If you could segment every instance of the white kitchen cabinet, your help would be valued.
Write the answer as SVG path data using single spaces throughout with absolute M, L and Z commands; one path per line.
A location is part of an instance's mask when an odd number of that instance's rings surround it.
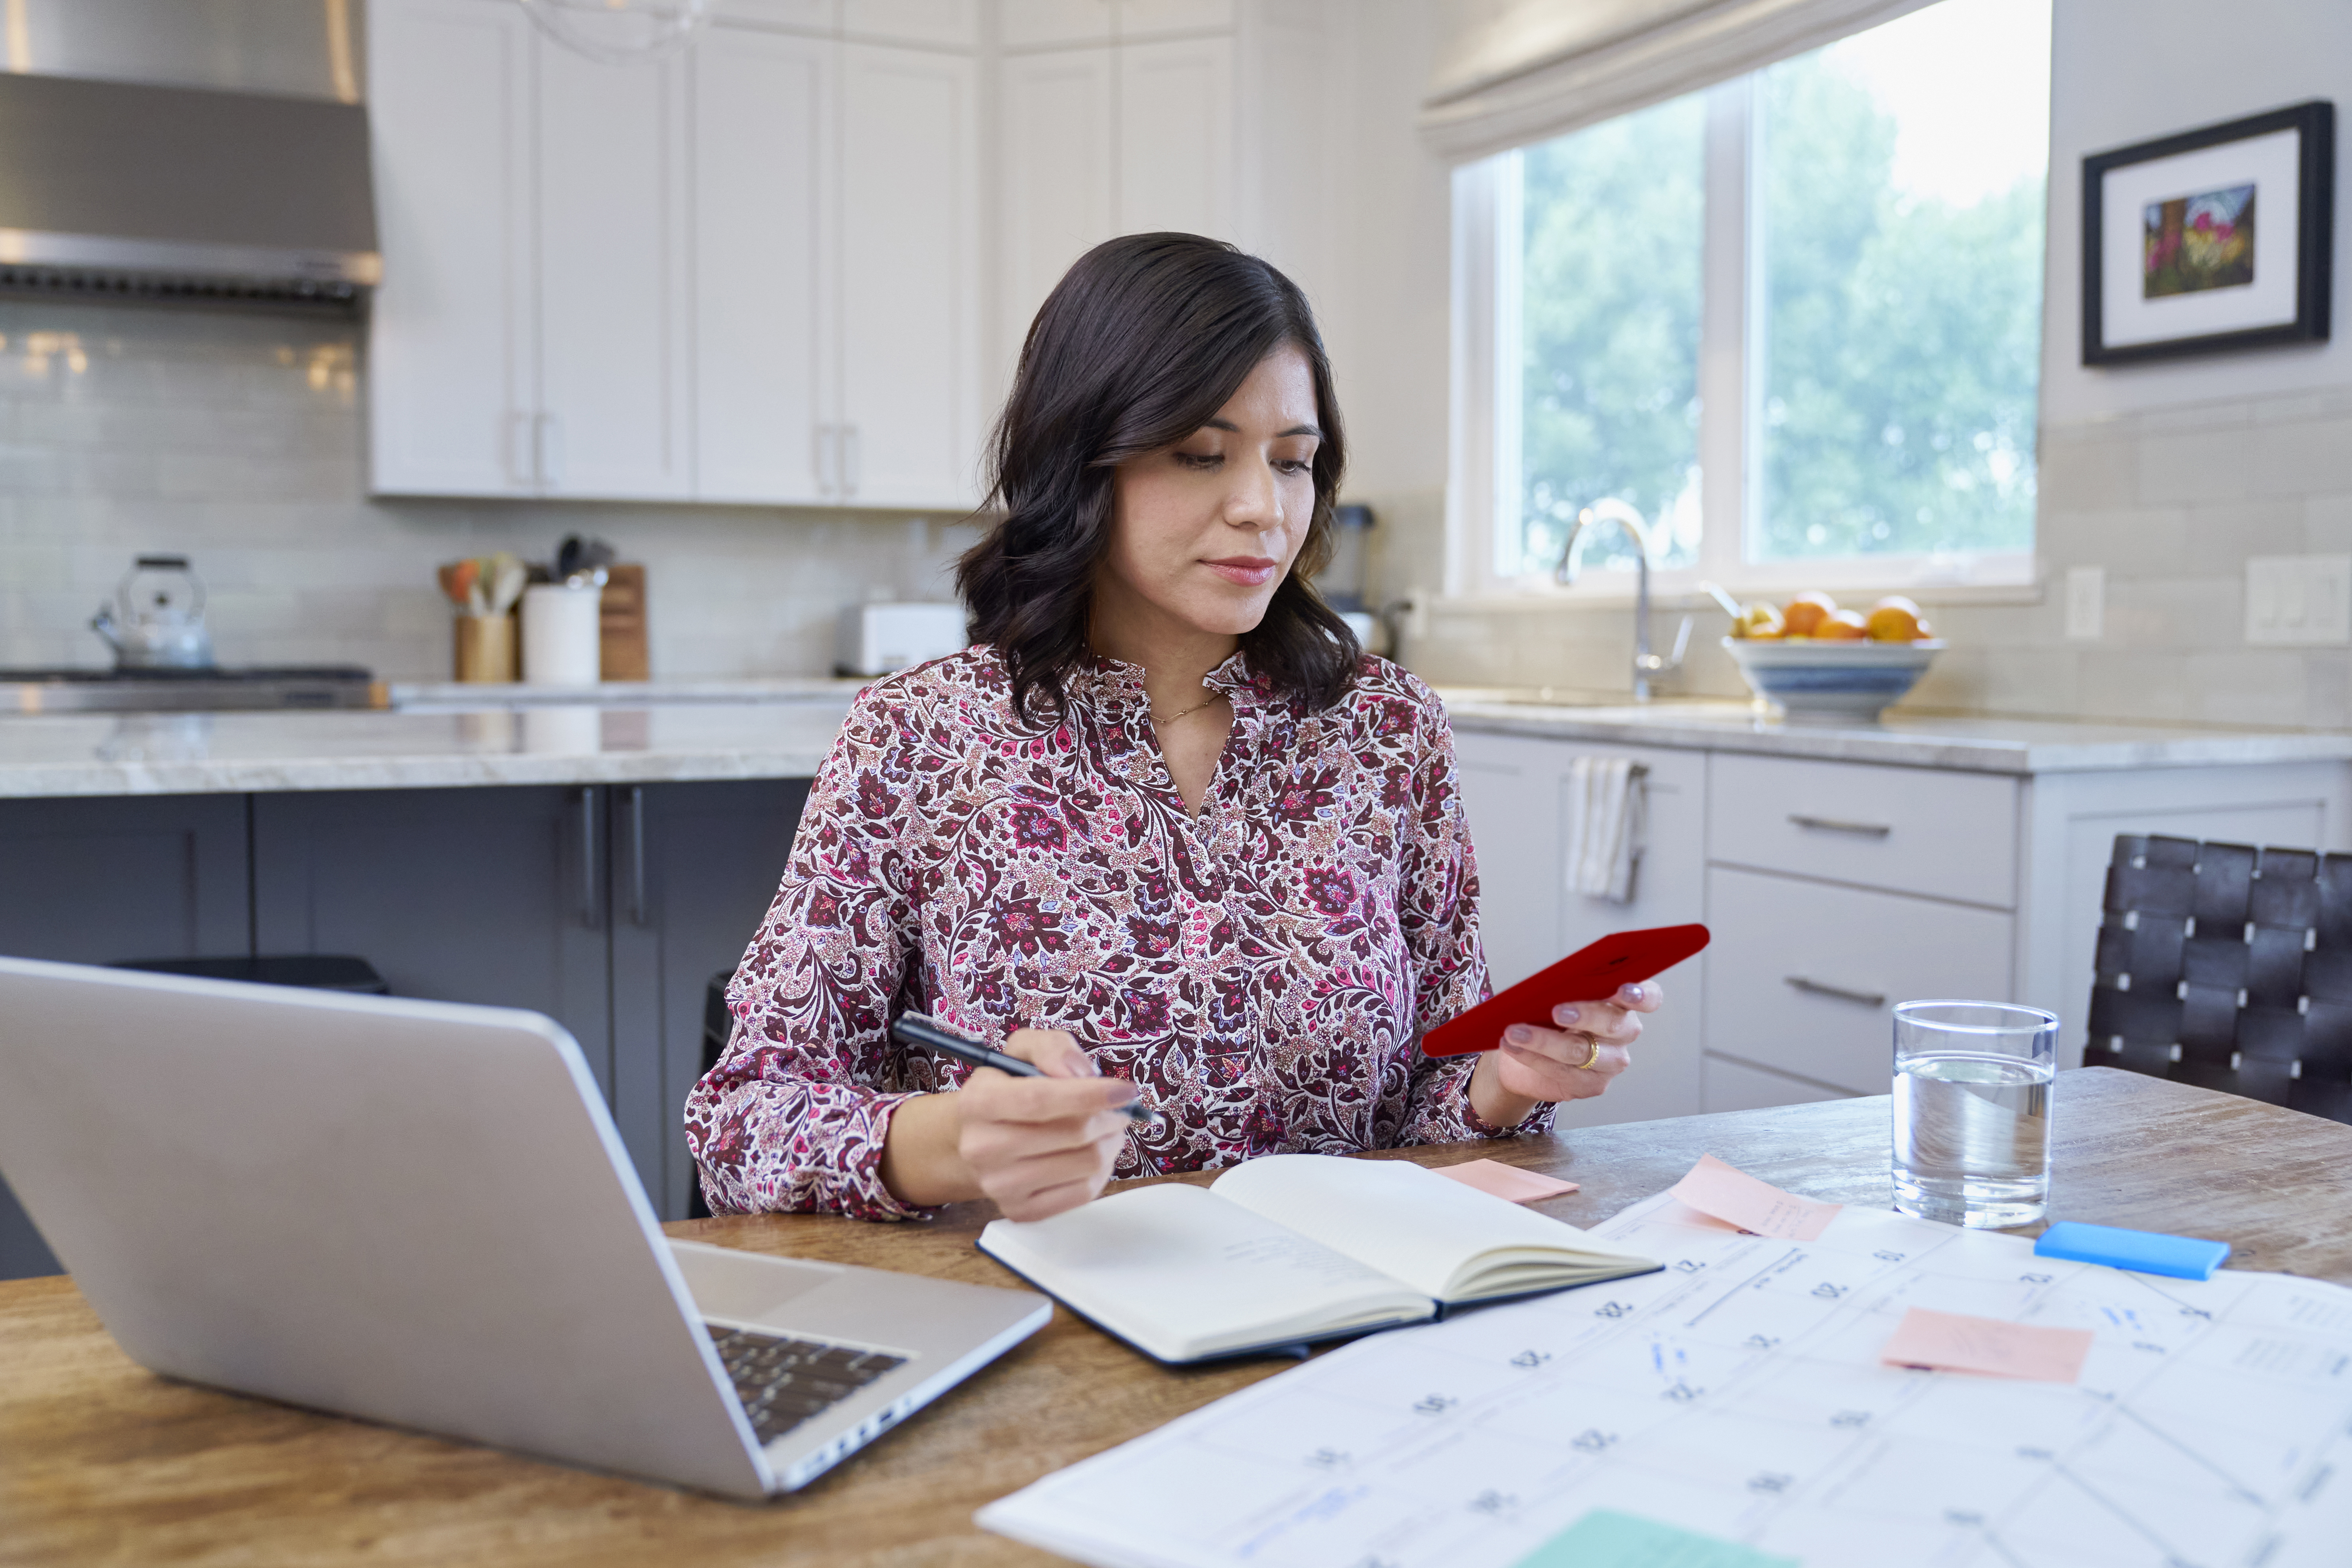
M 1686 833 L 1702 889 L 1687 908 L 1652 906 L 1653 882 L 1616 924 L 1633 927 L 1701 918 L 1712 931 L 1700 987 L 1669 984 L 1668 1015 L 1695 1004 L 1704 1058 L 1697 1092 L 1710 1112 L 1887 1091 L 1892 1005 L 1900 1001 L 1940 997 L 2023 1002 L 2060 1017 L 2059 1066 L 2099 1065 L 2106 1047 L 2084 1033 L 2106 868 L 2117 834 L 2146 834 L 2340 852 L 2352 848 L 2352 770 L 2336 759 L 2204 764 L 2204 758 L 2166 759 L 2171 742 L 2092 732 L 2050 739 L 2061 765 L 2005 771 L 1783 756 L 1697 745 L 1635 751 L 1697 807 L 1673 805 L 1654 789 L 1650 855 L 1679 851 Z M 1485 938 L 1498 986 L 1611 928 L 1567 920 L 1541 939 L 1547 910 L 1565 908 L 1558 821 L 1545 786 L 1578 753 L 1624 750 L 1572 737 L 1494 732 L 1470 713 L 1455 721 L 1465 801 L 1478 845 Z M 2126 752 L 2121 761 L 2090 762 L 2083 750 Z
M 693 53 L 694 426 L 698 495 L 703 500 L 743 503 L 830 502 L 838 357 L 837 313 L 827 306 L 837 296 L 837 47 L 830 41 L 714 26 Z
M 1118 0 L 1118 31 L 1122 40 L 1148 39 L 1179 33 L 1233 29 L 1237 24 L 1237 0 Z
M 852 44 L 845 47 L 842 81 L 841 321 L 840 421 L 836 480 L 843 498 L 864 505 L 967 507 L 976 502 L 982 400 L 977 65 L 965 57 Z
M 690 371 L 687 241 L 687 67 L 676 58 L 651 64 L 609 65 L 540 39 L 536 48 L 538 384 L 535 416 L 537 487 L 543 495 L 632 500 L 684 500 L 694 491 L 688 422 Z
M 600 65 L 542 38 L 517 8 L 475 0 L 381 0 L 370 8 L 370 106 L 386 277 L 373 302 L 369 353 L 372 489 L 380 494 L 571 495 L 615 499 L 683 499 L 691 493 L 683 236 L 685 108 L 680 64 L 625 68 Z
M 373 300 L 369 359 L 372 487 L 378 493 L 494 495 L 529 493 L 535 484 L 530 417 L 536 397 L 530 93 L 531 24 L 519 8 L 475 0 L 378 0 L 370 12 L 369 86 L 373 164 L 385 276 Z
M 720 24 L 832 38 L 845 36 L 857 40 L 974 51 L 982 42 L 981 0 L 715 0 L 711 15 Z
M 715 0 L 711 12 L 715 21 L 746 26 L 772 28 L 826 37 L 837 36 L 841 26 L 842 0 Z
M 998 65 L 1002 163 L 997 199 L 1000 235 L 999 323 L 1003 367 L 1009 374 L 1038 307 L 1079 255 L 1117 233 L 1114 212 L 1116 163 L 1113 50 L 1103 48 L 1007 56 Z M 1105 0 L 1076 0 L 1080 3 L 1108 13 Z
M 843 0 L 841 25 L 845 37 L 861 40 L 921 46 L 967 52 L 977 49 L 981 43 L 980 0 Z
M 1234 226 L 1234 45 L 1228 37 L 1210 37 L 1147 44 L 1123 44 L 1118 51 L 1118 224 L 1123 233 L 1175 231 L 1231 238 Z
M 1757 1068 L 1731 1058 L 1710 1054 L 1705 1058 L 1703 1109 L 1707 1113 L 1761 1109 L 1818 1102 L 1825 1099 L 1855 1098 L 1791 1076 Z
M 1700 921 L 1705 903 L 1706 754 L 1693 752 L 1553 742 L 1482 733 L 1456 733 L 1455 745 L 1461 792 L 1479 869 L 1481 935 L 1493 984 L 1498 991 L 1612 931 Z M 1668 997 L 1664 1010 L 1648 1018 L 1631 1068 L 1603 1096 L 1561 1110 L 1561 1126 L 1650 1120 L 1695 1113 L 1701 1108 L 1706 956 L 1701 953 L 1658 977 Z M 1570 762 L 1577 755 L 1625 756 L 1643 767 L 1650 825 L 1630 904 L 1576 895 L 1568 889 L 1564 855 L 1569 819 L 1568 779 Z
M 1111 43 L 1115 36 L 1115 0 L 1000 0 L 998 36 L 1000 47 L 1008 51 L 1036 48 L 1056 48 Z
M 1900 1001 L 1934 997 L 2005 1000 L 2014 995 L 2012 914 L 1961 904 L 1754 872 L 1717 864 L 1708 870 L 1706 906 L 1713 938 L 1706 980 L 1709 1051 L 1853 1093 L 1885 1093 L 1891 1081 L 1891 1007 Z
M 1717 753 L 1710 807 L 1713 860 L 1771 871 L 2003 908 L 2014 906 L 2017 883 L 2014 853 L 2021 784 L 2015 777 L 1864 763 Z
M 969 508 L 976 503 L 982 409 L 977 63 L 964 56 L 714 26 L 696 47 L 694 184 L 696 451 L 699 499 L 748 503 Z
M 1078 255 L 1118 234 L 1171 230 L 1235 237 L 1235 22 L 1231 5 L 1181 8 L 1182 27 L 1129 0 L 1010 0 L 1001 20 L 1004 52 L 995 67 L 1000 153 L 993 191 L 999 256 L 992 384 L 1006 386 L 1037 308 Z M 1158 32 L 1195 30 L 1205 26 L 1223 31 L 1152 42 Z
M 979 84 L 976 0 L 855 0 L 845 6 L 740 0 L 681 58 L 625 67 L 603 66 L 541 37 L 506 0 L 382 0 L 371 8 L 371 96 L 387 268 L 371 335 L 372 487 L 379 493 L 966 508 L 973 504 L 983 418 Z M 916 40 L 925 48 L 844 41 L 847 35 Z

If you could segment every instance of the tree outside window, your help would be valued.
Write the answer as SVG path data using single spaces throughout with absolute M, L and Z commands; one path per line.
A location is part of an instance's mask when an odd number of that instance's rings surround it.
M 1740 144 L 1717 166 L 1746 167 L 1745 231 L 1719 225 L 1713 242 L 1738 245 L 1748 287 L 1736 301 L 1706 299 L 1707 201 L 1725 193 L 1708 182 L 1708 95 L 1696 93 L 1506 156 L 1503 235 L 1517 291 L 1496 318 L 1505 336 L 1501 419 L 1515 422 L 1517 472 L 1497 475 L 1495 572 L 1504 579 L 1549 574 L 1577 511 L 1607 496 L 1624 500 L 1659 526 L 1654 564 L 1723 574 L 1776 563 L 1884 561 L 1893 580 L 1916 580 L 1968 557 L 2032 550 L 2046 184 L 2049 0 L 1950 0 L 1733 84 L 1747 110 L 1727 121 Z M 1702 353 L 1739 355 L 1748 391 L 1744 407 L 1706 410 L 1699 395 Z M 1707 418 L 1741 422 L 1748 473 L 1703 476 L 1701 427 Z M 1737 486 L 1741 506 L 1706 512 L 1742 518 L 1739 539 L 1702 539 L 1702 482 Z M 1588 563 L 1631 565 L 1630 549 L 1614 531 L 1588 549 Z

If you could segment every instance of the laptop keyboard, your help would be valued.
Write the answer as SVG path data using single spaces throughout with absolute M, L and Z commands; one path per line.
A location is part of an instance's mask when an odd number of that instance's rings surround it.
M 845 1398 L 902 1363 L 904 1359 L 880 1352 L 705 1324 L 761 1443 L 764 1445 Z

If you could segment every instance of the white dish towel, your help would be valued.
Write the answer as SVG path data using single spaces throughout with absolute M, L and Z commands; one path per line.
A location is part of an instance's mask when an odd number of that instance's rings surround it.
M 1632 901 L 1637 863 L 1643 848 L 1646 822 L 1646 771 L 1643 765 L 1622 757 L 1582 755 L 1572 758 L 1567 782 L 1568 804 L 1565 866 L 1567 888 L 1572 893 L 1624 903 Z

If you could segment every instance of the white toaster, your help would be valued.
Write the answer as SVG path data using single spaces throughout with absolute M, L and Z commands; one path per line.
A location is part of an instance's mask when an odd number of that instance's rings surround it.
M 837 626 L 835 673 L 839 676 L 877 676 L 958 652 L 968 646 L 965 611 L 960 604 L 882 602 L 850 606 L 842 610 Z

